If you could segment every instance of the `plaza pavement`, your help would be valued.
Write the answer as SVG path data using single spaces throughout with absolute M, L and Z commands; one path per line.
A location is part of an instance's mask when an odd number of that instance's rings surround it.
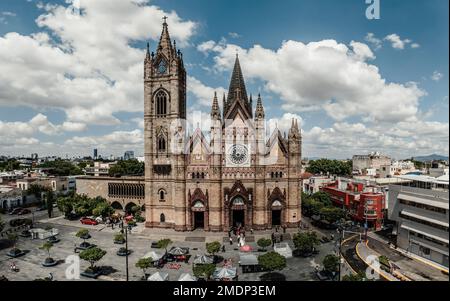
M 111 272 L 108 276 L 101 276 L 98 280 L 126 280 L 125 265 L 125 257 L 116 256 L 116 252 L 122 245 L 113 244 L 113 235 L 119 232 L 119 228 L 112 229 L 103 225 L 92 226 L 86 225 L 81 225 L 79 221 L 67 221 L 62 216 L 50 219 L 41 218 L 35 227 L 44 228 L 49 225 L 58 229 L 61 241 L 55 244 L 51 251 L 51 256 L 56 260 L 62 260 L 60 264 L 55 267 L 45 268 L 40 265 L 46 257 L 46 252 L 38 248 L 45 242 L 39 239 L 19 238 L 18 247 L 29 252 L 24 256 L 16 259 L 12 259 L 6 256 L 8 249 L 0 250 L 0 275 L 4 275 L 11 280 L 30 280 L 47 277 L 51 272 L 55 280 L 62 281 L 66 280 L 65 271 L 68 265 L 63 262 L 69 255 L 74 255 L 74 247 L 82 241 L 74 235 L 81 228 L 88 228 L 92 237 L 88 241 L 107 251 L 106 255 L 98 262 L 96 266 L 108 267 Z M 188 264 L 182 262 L 180 270 L 173 270 L 165 267 L 161 270 L 169 273 L 169 280 L 177 280 L 180 274 L 184 272 L 192 272 L 192 262 L 195 254 L 205 254 L 205 242 L 216 240 L 222 242 L 228 239 L 227 233 L 213 233 L 200 231 L 186 232 L 182 233 L 163 229 L 145 229 L 142 222 L 130 232 L 128 239 L 129 248 L 133 251 L 129 258 L 129 279 L 134 281 L 139 280 L 143 274 L 141 270 L 135 267 L 137 260 L 152 250 L 162 253 L 163 250 L 156 249 L 151 249 L 151 242 L 164 238 L 169 238 L 175 242 L 171 246 L 189 247 L 192 256 Z M 320 264 L 326 255 L 334 253 L 336 242 L 329 242 L 318 247 L 320 253 L 314 257 L 308 258 L 293 258 L 287 259 L 287 266 L 282 272 L 288 281 L 293 280 L 310 281 L 315 280 L 314 272 L 316 265 Z M 225 243 L 226 252 L 217 254 L 227 259 L 231 258 L 234 266 L 238 266 L 239 256 L 239 251 L 235 250 L 237 244 L 230 245 Z M 263 273 L 251 273 L 243 274 L 240 268 L 238 270 L 239 280 L 246 280 L 253 281 L 258 280 Z M 261 237 L 270 237 L 271 231 L 259 231 L 254 233 L 254 241 Z M 10 264 L 13 260 L 21 271 L 16 273 L 9 270 Z M 81 260 L 81 271 L 88 267 L 88 263 Z M 203 241 L 190 241 L 190 238 L 203 238 Z M 152 268 L 146 272 L 151 274 L 159 270 Z M 247 243 L 257 250 L 256 242 Z M 92 280 L 82 277 L 78 280 Z M 293 248 L 292 240 L 288 243 Z

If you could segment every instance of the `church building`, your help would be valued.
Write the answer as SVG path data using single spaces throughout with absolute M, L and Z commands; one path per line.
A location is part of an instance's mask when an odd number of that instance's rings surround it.
M 301 217 L 301 132 L 297 120 L 292 120 L 288 133 L 283 133 L 277 128 L 270 132 L 266 130 L 265 115 L 262 98 L 258 95 L 255 106 L 247 91 L 238 55 L 235 61 L 227 94 L 223 96 L 220 107 L 218 94 L 211 95 L 210 128 L 205 132 L 196 123 L 190 131 L 187 123 L 186 74 L 181 51 L 176 49 L 176 43 L 170 39 L 168 25 L 165 20 L 157 50 L 151 53 L 148 46 L 144 66 L 145 202 L 146 228 L 170 228 L 180 231 L 191 231 L 198 228 L 207 231 L 227 231 L 234 225 L 256 230 L 269 229 L 275 226 L 298 227 Z

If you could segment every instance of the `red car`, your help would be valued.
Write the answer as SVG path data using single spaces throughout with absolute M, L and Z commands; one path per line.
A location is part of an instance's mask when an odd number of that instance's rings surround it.
M 98 222 L 96 220 L 89 218 L 81 218 L 80 221 L 82 224 L 91 225 L 98 225 Z

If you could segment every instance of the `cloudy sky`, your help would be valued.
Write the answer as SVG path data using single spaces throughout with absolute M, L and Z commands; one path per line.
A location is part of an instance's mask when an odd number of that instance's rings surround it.
M 367 20 L 365 0 L 292 0 L 278 1 L 236 0 L 218 1 L 196 0 L 57 0 L 47 1 L 25 0 L 1 0 L 0 5 L 0 155 L 27 155 L 31 154 L 68 156 L 91 155 L 94 147 L 103 155 L 122 155 L 125 150 L 133 150 L 138 154 L 143 154 L 143 63 L 146 41 L 154 51 L 161 32 L 162 16 L 167 15 L 171 36 L 183 52 L 188 75 L 188 107 L 193 111 L 209 112 L 214 92 L 223 93 L 228 86 L 235 55 L 238 51 L 249 94 L 261 93 L 267 117 L 284 131 L 294 116 L 302 122 L 304 157 L 345 158 L 377 150 L 397 158 L 436 153 L 448 155 L 449 129 L 449 75 L 448 0 L 381 0 L 381 20 Z

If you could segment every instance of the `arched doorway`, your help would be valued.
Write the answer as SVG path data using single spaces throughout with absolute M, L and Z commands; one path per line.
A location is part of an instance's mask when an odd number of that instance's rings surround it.
M 130 213 L 132 212 L 132 208 L 137 205 L 132 202 L 131 202 L 129 203 L 125 206 L 125 211 L 126 213 Z
M 205 227 L 205 206 L 203 202 L 199 200 L 196 200 L 193 204 L 192 208 L 191 209 L 193 213 L 193 219 L 192 224 L 194 229 L 204 229 Z
M 112 208 L 116 210 L 123 210 L 123 206 L 117 201 L 114 201 L 111 205 Z
M 272 216 L 271 223 L 272 221 L 272 226 L 281 226 L 282 224 L 282 204 L 279 200 L 275 200 L 272 204 L 271 211 Z
M 244 199 L 240 196 L 236 196 L 232 201 L 231 212 L 230 217 L 231 219 L 230 224 L 234 227 L 245 227 L 246 211 Z

